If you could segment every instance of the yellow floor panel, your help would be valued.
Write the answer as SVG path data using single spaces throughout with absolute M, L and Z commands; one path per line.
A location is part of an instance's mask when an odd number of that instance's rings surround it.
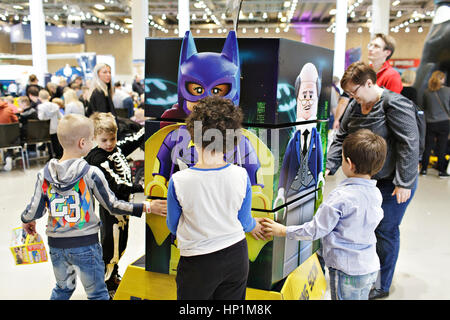
M 248 288 L 246 294 L 246 300 L 280 300 L 284 299 L 289 300 L 318 300 L 322 299 L 326 288 L 326 281 L 319 264 L 316 254 L 314 254 L 288 276 L 283 287 L 280 292 Z M 175 300 L 176 298 L 176 288 L 175 275 L 158 273 L 145 271 L 145 255 L 129 266 L 124 274 L 120 285 L 115 295 L 114 300 Z

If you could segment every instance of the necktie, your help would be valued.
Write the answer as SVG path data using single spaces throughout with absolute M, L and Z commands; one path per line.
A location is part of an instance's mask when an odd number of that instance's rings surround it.
M 310 131 L 306 130 L 303 132 L 304 140 L 302 152 L 303 156 L 305 156 L 307 152 L 308 138 L 309 132 Z

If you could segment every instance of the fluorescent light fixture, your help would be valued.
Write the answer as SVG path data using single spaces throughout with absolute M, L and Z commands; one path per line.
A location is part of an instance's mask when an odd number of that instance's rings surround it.
M 105 6 L 101 4 L 95 4 L 94 7 L 98 10 L 102 10 L 100 11 L 105 10 Z
M 392 5 L 393 6 L 397 6 L 397 5 L 401 3 L 399 2 L 401 1 L 397 0 L 393 2 Z

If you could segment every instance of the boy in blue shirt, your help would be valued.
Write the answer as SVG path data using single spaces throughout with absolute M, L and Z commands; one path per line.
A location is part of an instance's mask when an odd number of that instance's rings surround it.
M 379 259 L 376 252 L 376 244 L 375 229 L 383 217 L 383 211 L 381 207 L 382 196 L 376 185 L 376 180 L 371 180 L 371 176 L 377 173 L 383 166 L 386 154 L 386 143 L 383 138 L 366 129 L 361 129 L 347 137 L 343 142 L 342 169 L 347 178 L 340 183 L 320 206 L 312 221 L 298 226 L 285 226 L 266 218 L 262 223 L 266 236 L 283 236 L 294 240 L 311 240 L 322 239 L 322 256 L 325 261 L 325 265 L 329 268 L 331 299 L 336 300 L 367 300 L 370 289 L 376 280 L 380 265 Z
M 224 151 L 228 150 L 226 141 L 227 134 L 239 132 L 242 120 L 242 113 L 230 100 L 217 97 L 206 97 L 196 105 L 187 120 L 187 128 L 194 143 L 198 156 L 198 161 L 194 166 L 174 173 L 169 181 L 167 200 L 167 224 L 169 229 L 177 238 L 177 247 L 181 250 L 176 279 L 178 299 L 221 300 L 243 300 L 245 297 L 249 266 L 248 252 L 245 232 L 251 232 L 255 239 L 264 239 L 259 219 L 251 217 L 252 190 L 250 180 L 244 168 L 225 162 Z M 215 138 L 213 144 L 205 139 L 208 135 Z M 239 138 L 233 140 L 229 147 L 235 147 Z M 196 129 L 201 126 L 201 131 Z

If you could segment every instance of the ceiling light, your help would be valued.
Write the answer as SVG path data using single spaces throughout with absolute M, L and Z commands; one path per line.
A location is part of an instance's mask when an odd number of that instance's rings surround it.
M 397 11 L 396 17 L 401 17 L 402 15 L 402 11 L 398 10 L 400 11 Z
M 397 6 L 397 5 L 401 3 L 399 2 L 401 1 L 397 0 L 393 2 L 392 5 L 393 6 Z
M 418 32 L 421 33 L 423 32 L 423 28 L 421 26 L 418 28 Z
M 262 16 L 263 19 L 267 19 L 268 16 L 266 12 L 264 12 Z
M 242 31 L 242 33 L 246 33 L 246 28 L 243 28 Z
M 102 34 L 103 33 L 102 29 L 99 29 L 99 34 Z
M 161 20 L 166 20 L 166 15 L 164 14 L 162 14 L 161 18 L 163 19 Z
M 254 30 L 254 33 L 258 33 L 259 31 L 258 27 L 257 29 L 256 27 Z
M 279 33 L 280 31 L 279 27 L 278 26 L 275 30 L 276 33 Z
M 410 28 L 408 27 L 406 27 L 405 30 L 406 33 L 410 32 Z
M 89 28 L 88 30 L 87 28 L 86 33 L 90 35 L 92 32 Z
M 358 33 L 362 33 L 363 30 L 362 27 L 358 27 L 357 31 Z
M 133 20 L 129 18 L 125 18 L 124 21 L 124 23 L 131 24 L 133 23 Z
M 290 1 L 285 1 L 284 4 L 285 9 L 286 8 L 290 6 Z
M 17 10 L 23 10 L 24 8 L 22 6 L 18 5 L 14 5 L 13 8 Z
M 101 4 L 95 4 L 94 7 L 98 10 L 105 10 L 105 6 L 104 6 Z
M 253 19 L 253 17 L 254 17 L 252 12 L 250 12 L 248 17 L 250 18 L 248 19 Z
M 114 33 L 114 30 L 113 29 L 109 29 L 109 33 L 112 34 Z
M 330 15 L 335 15 L 337 11 L 334 7 L 333 10 L 332 8 L 329 12 Z

